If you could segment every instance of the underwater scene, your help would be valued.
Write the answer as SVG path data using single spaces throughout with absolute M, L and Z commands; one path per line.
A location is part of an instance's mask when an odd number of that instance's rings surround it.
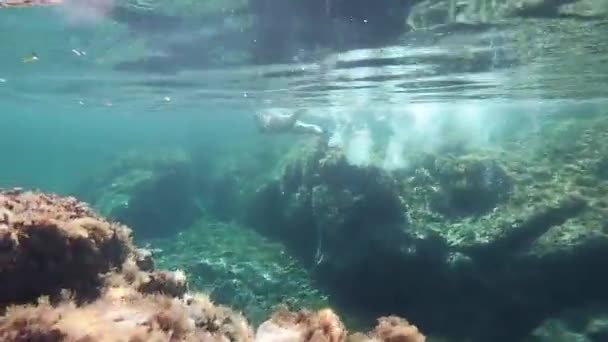
M 0 342 L 141 342 L 146 341 L 299 342 L 608 342 L 608 0 L 0 0 Z

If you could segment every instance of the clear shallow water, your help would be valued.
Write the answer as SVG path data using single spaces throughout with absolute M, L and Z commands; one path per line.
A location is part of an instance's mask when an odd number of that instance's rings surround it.
M 197 162 L 188 164 L 195 176 L 191 183 L 170 179 L 182 187 L 173 194 L 185 193 L 204 202 L 209 193 L 224 195 L 218 202 L 236 207 L 221 210 L 225 221 L 233 220 L 240 194 L 255 192 L 260 173 L 265 179 L 280 176 L 288 155 L 311 145 L 306 137 L 260 135 L 251 121 L 250 113 L 266 108 L 307 108 L 306 119 L 334 130 L 349 121 L 357 128 L 369 127 L 372 135 L 343 134 L 349 160 L 365 165 L 371 161 L 387 169 L 406 169 L 417 153 L 428 152 L 450 159 L 452 153 L 508 164 L 524 186 L 534 187 L 540 208 L 583 184 L 593 203 L 604 181 L 572 176 L 569 172 L 594 173 L 600 149 L 586 133 L 584 118 L 605 116 L 608 83 L 606 21 L 568 18 L 552 19 L 513 19 L 494 25 L 449 25 L 402 34 L 398 40 L 384 46 L 327 51 L 322 49 L 297 51 L 288 63 L 255 63 L 247 57 L 246 49 L 256 42 L 245 32 L 230 39 L 212 38 L 224 30 L 239 31 L 239 21 L 231 21 L 228 13 L 202 19 L 185 16 L 151 25 L 134 17 L 74 19 L 73 15 L 54 8 L 0 11 L 0 157 L 0 187 L 18 186 L 79 195 L 83 183 L 99 179 L 101 199 L 108 207 L 115 205 L 114 188 L 120 201 L 131 185 L 128 177 L 145 178 L 147 165 L 121 169 L 125 174 L 104 179 L 102 175 L 122 156 L 129 155 L 158 157 L 165 150 L 184 151 Z M 232 239 L 224 239 L 217 254 L 205 257 L 206 234 L 199 234 L 208 223 L 203 221 L 175 240 L 164 240 L 168 245 L 160 258 L 167 267 L 179 267 L 182 259 L 190 270 L 205 269 L 199 259 L 209 257 L 211 265 L 243 262 L 249 250 L 234 256 Z M 251 262 L 254 274 L 282 249 L 257 243 L 258 237 L 250 237 L 238 242 L 260 252 Z M 254 311 L 268 289 L 251 291 L 238 302 Z M 144 212 L 172 206 L 171 200 L 148 204 L 142 194 Z M 306 291 L 313 287 L 300 268 L 293 275 Z M 475 230 L 476 218 L 452 224 L 455 232 L 461 226 Z M 41 58 L 36 64 L 22 61 L 34 52 Z M 279 297 L 291 295 L 292 283 L 278 291 Z M 244 288 L 230 287 L 221 295 L 230 297 Z M 524 211 L 515 205 L 499 218 Z M 509 290 L 492 287 L 492 291 L 511 298 Z M 577 149 L 586 153 L 586 160 L 576 161 Z M 216 188 L 207 188 L 207 175 Z M 212 221 L 204 207 L 201 216 Z M 205 275 L 195 278 L 205 286 Z M 524 172 L 533 166 L 534 176 Z M 415 182 L 418 173 L 405 180 Z M 194 245 L 191 236 L 202 237 Z M 143 15 L 156 15 L 156 9 Z M 275 303 L 268 299 L 266 308 Z
M 209 40 L 201 45 L 201 38 L 244 26 L 230 13 L 219 13 L 198 22 L 189 17 L 145 25 L 143 20 L 98 15 L 94 16 L 63 8 L 4 9 L 0 13 L 0 96 L 1 124 L 6 130 L 0 145 L 3 155 L 12 157 L 13 168 L 4 168 L 0 186 L 25 184 L 59 191 L 71 189 L 75 180 L 85 178 L 117 153 L 132 148 L 152 149 L 156 146 L 245 146 L 247 141 L 259 139 L 250 118 L 251 112 L 271 107 L 309 109 L 308 118 L 332 130 L 345 120 L 375 128 L 376 139 L 387 141 L 392 133 L 409 130 L 401 116 L 447 115 L 460 117 L 461 129 L 475 129 L 478 135 L 490 135 L 483 125 L 490 124 L 494 131 L 509 131 L 509 122 L 525 122 L 516 125 L 521 134 L 535 131 L 542 122 L 532 117 L 545 114 L 585 115 L 598 112 L 606 103 L 608 45 L 604 39 L 608 26 L 602 20 L 511 20 L 499 25 L 450 25 L 406 33 L 397 42 L 386 46 L 336 51 L 299 51 L 290 63 L 252 64 L 245 57 L 252 41 L 245 30 L 241 41 Z M 130 2 L 125 8 L 137 8 L 145 17 L 157 14 L 158 10 L 142 10 L 152 4 Z M 207 61 L 211 50 L 223 47 L 229 51 L 212 62 Z M 23 63 L 33 52 L 40 56 L 36 63 Z M 175 57 L 178 44 L 182 48 L 180 58 Z M 419 137 L 416 145 L 429 143 Z M 45 167 L 45 174 L 38 173 L 38 167 Z

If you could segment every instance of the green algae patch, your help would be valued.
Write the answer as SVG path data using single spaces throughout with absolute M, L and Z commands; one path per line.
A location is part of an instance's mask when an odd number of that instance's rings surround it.
M 328 297 L 315 288 L 306 270 L 293 258 L 289 255 L 281 244 L 272 242 L 250 229 L 234 224 L 200 221 L 171 240 L 150 240 L 150 246 L 156 249 L 155 260 L 161 268 L 173 269 L 177 268 L 184 269 L 190 276 L 191 286 L 196 289 L 208 293 L 213 300 L 240 310 L 253 322 L 259 323 L 269 315 L 277 305 L 284 304 L 293 307 L 316 309 L 328 306 Z

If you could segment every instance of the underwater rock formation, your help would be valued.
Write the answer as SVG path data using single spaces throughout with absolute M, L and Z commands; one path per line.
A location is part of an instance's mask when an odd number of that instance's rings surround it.
M 260 188 L 250 206 L 249 224 L 263 233 L 280 239 L 297 255 L 308 263 L 319 281 L 327 287 L 331 296 L 349 306 L 377 316 L 385 312 L 394 312 L 414 319 L 428 332 L 478 341 L 508 341 L 522 339 L 545 318 L 567 308 L 579 306 L 589 301 L 607 302 L 608 278 L 600 270 L 608 266 L 607 206 L 604 197 L 608 187 L 597 167 L 608 140 L 603 139 L 608 122 L 587 121 L 586 127 L 566 127 L 573 139 L 556 138 L 555 144 L 548 143 L 546 148 L 521 146 L 511 152 L 499 151 L 481 151 L 460 157 L 424 154 L 411 158 L 410 169 L 389 173 L 374 166 L 360 167 L 349 165 L 339 153 L 322 146 L 287 165 L 282 177 Z
M 257 330 L 256 337 L 256 342 L 277 341 L 294 341 L 311 342 L 315 341 L 330 342 L 366 342 L 377 341 L 424 342 L 427 338 L 419 332 L 417 327 L 411 324 L 406 320 L 395 316 L 383 317 L 379 318 L 375 329 L 367 334 L 357 333 L 349 335 L 340 319 L 333 311 L 326 309 L 315 311 L 307 311 L 291 312 L 281 307 L 271 318 L 260 325 Z
M 201 213 L 194 200 L 195 194 L 193 187 L 193 178 L 190 168 L 175 166 L 165 170 L 160 169 L 155 170 L 154 177 L 137 185 L 130 193 L 130 199 L 127 204 L 116 208 L 109 213 L 111 217 L 133 228 L 140 237 L 163 236 L 169 235 L 189 226 Z
M 324 150 L 318 150 L 286 167 L 283 175 L 279 181 L 269 183 L 259 189 L 249 209 L 248 222 L 268 234 L 293 242 L 298 241 L 294 245 L 300 255 L 311 256 L 310 250 L 317 250 L 316 263 L 323 257 L 321 253 L 336 251 L 334 247 L 343 246 L 343 236 L 349 235 L 354 246 L 358 241 L 366 246 L 372 235 L 379 239 L 390 239 L 392 235 L 398 234 L 405 219 L 394 181 L 375 168 L 358 168 L 350 166 L 344 157 L 340 155 L 324 154 Z
M 294 313 L 282 311 L 263 324 L 256 335 L 244 317 L 228 308 L 213 304 L 206 295 L 189 293 L 186 276 L 183 272 L 152 271 L 153 264 L 147 251 L 136 249 L 131 242 L 129 228 L 101 219 L 83 203 L 75 199 L 18 190 L 0 191 L 1 244 L 0 287 L 3 291 L 0 315 L 0 341 L 89 341 L 93 342 L 138 341 L 212 341 L 255 342 L 287 341 L 346 342 L 348 333 L 338 317 L 329 309 L 313 312 Z M 377 328 L 365 340 L 424 342 L 425 338 L 416 328 L 403 319 L 388 317 L 380 320 Z
M 59 341 L 73 341 L 85 338 L 91 341 L 149 341 L 188 340 L 229 336 L 235 341 L 251 340 L 250 329 L 244 319 L 227 309 L 214 306 L 203 296 L 187 297 L 186 276 L 181 271 L 171 272 L 165 271 L 149 272 L 139 269 L 140 264 L 151 271 L 152 265 L 148 253 L 134 248 L 130 238 L 130 230 L 124 226 L 109 222 L 98 216 L 83 203 L 75 199 L 17 190 L 0 193 L 0 201 L 3 218 L 2 259 L 0 270 L 0 286 L 2 290 L 2 312 L 7 311 L 0 321 L 0 340 L 9 341 L 40 339 Z M 39 305 L 14 306 L 34 302 L 41 297 Z M 171 298 L 182 298 L 179 302 Z
M 205 150 L 189 152 L 182 149 L 131 150 L 124 154 L 118 154 L 105 170 L 84 180 L 74 195 L 89 203 L 103 215 L 121 222 L 134 230 L 136 238 L 160 238 L 170 236 L 194 225 L 196 221 L 210 213 L 216 218 L 228 221 L 239 216 L 244 203 L 249 199 L 242 195 L 252 193 L 251 189 L 264 182 L 273 166 L 277 155 L 283 155 L 286 149 L 269 144 L 259 145 L 252 150 L 252 145 L 244 145 L 248 148 L 244 151 L 228 147 L 224 150 L 205 146 Z
M 436 161 L 430 171 L 429 176 L 438 180 L 435 192 L 429 195 L 431 209 L 448 217 L 458 217 L 476 215 L 482 215 L 494 209 L 507 200 L 512 186 L 512 181 L 501 166 L 495 161 L 491 160 L 459 158 L 443 158 Z
M 68 300 L 52 306 L 43 300 L 37 305 L 9 307 L 4 317 L 0 317 L 0 340 L 5 341 L 92 341 L 96 342 L 127 341 L 228 341 L 242 342 L 253 340 L 253 331 L 242 317 L 228 309 L 215 306 L 204 296 L 200 295 L 179 299 L 163 296 L 144 295 L 130 288 L 110 287 L 97 301 L 79 306 Z
M 608 340 L 608 307 L 591 304 L 583 307 L 565 311 L 554 317 L 551 317 L 543 321 L 530 335 L 526 342 L 578 341 L 600 342 Z
M 143 238 L 170 235 L 190 225 L 201 213 L 195 198 L 198 185 L 202 176 L 193 174 L 192 161 L 189 154 L 179 149 L 168 149 L 153 152 L 131 151 L 119 157 L 101 174 L 83 183 L 77 194 L 83 198 L 104 215 L 121 222 L 135 231 L 137 237 Z
M 71 290 L 79 300 L 95 297 L 101 282 L 100 274 L 108 272 L 113 268 L 120 267 L 133 249 L 129 236 L 129 231 L 123 226 L 109 222 L 99 217 L 86 205 L 74 199 L 16 190 L 0 192 L 0 289 L 0 308 L 10 303 L 19 303 L 34 300 L 42 295 L 58 296 L 63 288 Z
M 19 190 L 0 191 L 0 289 L 0 310 L 11 304 L 32 302 L 41 296 L 48 296 L 52 300 L 59 298 L 68 290 L 77 303 L 97 298 L 103 287 L 112 284 L 126 285 L 137 288 L 142 293 L 164 293 L 179 297 L 186 292 L 185 276 L 179 272 L 154 271 L 153 262 L 147 251 L 135 248 L 131 240 L 130 229 L 120 224 L 110 222 L 99 216 L 84 203 L 74 198 Z

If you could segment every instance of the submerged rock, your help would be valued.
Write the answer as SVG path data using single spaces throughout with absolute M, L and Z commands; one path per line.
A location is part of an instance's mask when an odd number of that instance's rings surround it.
M 354 167 L 348 164 L 344 156 L 328 154 L 324 156 L 323 151 L 315 151 L 302 160 L 295 161 L 293 165 L 287 166 L 281 179 L 276 182 L 270 182 L 259 190 L 249 209 L 248 219 L 250 223 L 269 234 L 280 237 L 288 242 L 296 242 L 294 246 L 301 256 L 307 256 L 309 262 L 322 263 L 328 255 L 324 254 L 337 251 L 333 246 L 343 246 L 343 236 L 349 236 L 353 244 L 359 242 L 366 244 L 372 234 L 378 238 L 383 239 L 399 233 L 400 225 L 405 222 L 405 212 L 398 195 L 396 185 L 390 177 L 386 177 L 379 169 Z
M 128 204 L 114 209 L 108 214 L 113 218 L 130 226 L 142 237 L 161 236 L 167 236 L 187 227 L 194 222 L 201 213 L 201 209 L 196 206 L 194 183 L 190 167 L 176 165 L 169 169 L 163 170 L 156 170 L 153 178 L 139 184 L 130 191 Z
M 152 257 L 152 251 L 151 251 L 147 249 L 136 249 L 135 253 L 136 257 L 135 259 L 136 263 L 136 264 L 141 270 L 146 271 L 153 271 L 154 269 L 154 261 Z
M 525 341 L 530 342 L 576 341 L 595 342 L 604 341 L 608 340 L 608 311 L 605 306 L 592 304 L 587 306 L 565 311 L 556 316 L 544 320 L 530 335 Z
M 417 327 L 411 324 L 407 320 L 394 316 L 383 317 L 379 318 L 376 327 L 367 334 L 357 333 L 349 335 L 339 318 L 330 308 L 317 311 L 307 311 L 291 312 L 281 307 L 271 318 L 260 325 L 256 333 L 256 342 L 277 341 L 292 341 L 311 342 L 315 341 L 330 342 L 364 342 L 379 341 L 424 342 L 427 338 L 420 333 Z
M 512 186 L 512 181 L 498 162 L 492 160 L 457 158 L 438 158 L 429 176 L 437 180 L 437 190 L 431 195 L 430 202 L 431 208 L 447 217 L 479 216 L 487 213 L 503 204 L 509 197 Z
M 142 263 L 143 252 L 133 246 L 130 229 L 125 226 L 107 221 L 91 210 L 88 205 L 73 198 L 33 192 L 0 191 L 0 212 L 2 216 L 0 223 L 0 288 L 0 310 L 11 304 L 31 303 L 43 295 L 53 300 L 61 299 L 66 290 L 79 303 L 96 299 L 104 288 L 112 285 L 132 287 L 143 293 L 168 293 L 172 296 L 181 296 L 188 290 L 183 272 L 152 271 L 153 262 L 150 256 Z
M 51 305 L 43 301 L 36 306 L 14 307 L 9 309 L 4 317 L 0 317 L 0 338 L 6 342 L 29 340 L 62 341 L 78 341 L 83 340 L 95 342 L 116 341 L 233 341 L 238 342 L 253 341 L 253 331 L 242 317 L 226 308 L 217 307 L 204 296 L 199 295 L 183 300 L 177 300 L 170 297 L 145 295 L 126 288 L 111 288 L 103 296 L 91 303 L 79 306 L 67 300 L 57 305 Z
M 500 151 L 483 151 L 458 157 L 427 155 L 412 158 L 409 170 L 389 173 L 374 166 L 360 167 L 348 164 L 339 153 L 322 147 L 308 153 L 284 168 L 283 176 L 261 188 L 250 205 L 249 223 L 261 232 L 281 239 L 309 266 L 321 283 L 328 287 L 332 296 L 351 308 L 358 308 L 372 315 L 391 312 L 414 318 L 427 331 L 479 341 L 509 341 L 523 338 L 548 315 L 591 301 L 608 300 L 608 278 L 598 271 L 608 266 L 608 211 L 603 197 L 608 189 L 608 183 L 598 176 L 596 162 L 602 158 L 600 152 L 608 141 L 591 139 L 603 136 L 604 125 L 596 121 L 590 121 L 570 134 L 578 135 L 593 126 L 594 133 L 563 142 L 547 143 L 552 149 L 561 143 L 560 152 L 548 157 L 545 147 L 517 149 L 511 153 Z
M 84 182 L 78 194 L 88 201 L 103 214 L 127 225 L 135 231 L 139 238 L 171 235 L 189 226 L 202 213 L 196 202 L 197 189 L 205 175 L 196 175 L 193 171 L 192 161 L 188 153 L 179 149 L 168 149 L 152 152 L 130 151 L 118 157 L 104 170 L 98 175 Z
M 345 342 L 348 335 L 340 319 L 329 309 L 313 312 L 291 313 L 282 310 L 260 327 L 257 335 L 243 316 L 226 307 L 215 305 L 205 295 L 188 292 L 185 272 L 146 272 L 139 268 L 138 262 L 145 253 L 135 250 L 130 240 L 128 228 L 110 223 L 95 215 L 85 204 L 74 199 L 17 190 L 0 192 L 0 239 L 1 243 L 0 284 L 2 288 L 0 314 L 0 340 L 8 342 L 29 341 L 89 341 L 93 342 L 126 341 L 198 341 L 267 342 L 271 340 Z M 412 325 L 400 318 L 380 319 L 378 327 L 369 336 L 375 341 L 424 341 L 425 337 Z
M 121 266 L 133 249 L 130 238 L 130 230 L 123 226 L 108 221 L 98 216 L 85 204 L 74 199 L 31 192 L 11 191 L 0 192 L 0 289 L 0 309 L 11 303 L 22 303 L 32 301 L 42 295 L 56 297 L 65 289 L 72 291 L 78 300 L 85 300 L 97 295 L 101 281 L 99 275 Z

